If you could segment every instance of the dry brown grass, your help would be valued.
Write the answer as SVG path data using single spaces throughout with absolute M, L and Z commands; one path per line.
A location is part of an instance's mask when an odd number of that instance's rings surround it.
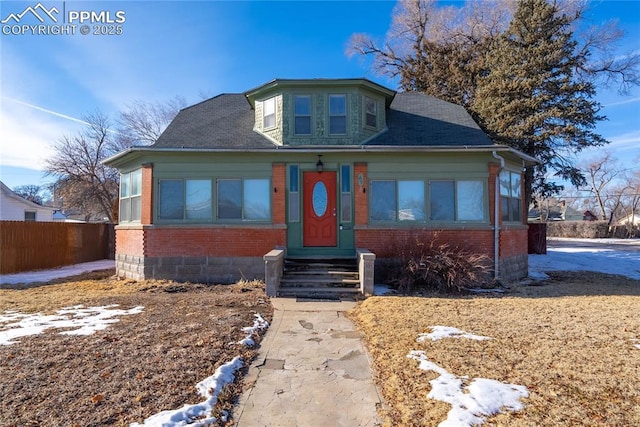
M 350 315 L 366 336 L 367 344 L 373 358 L 377 380 L 389 408 L 384 415 L 388 424 L 396 426 L 433 426 L 446 419 L 450 405 L 426 397 L 431 388 L 429 381 L 438 374 L 419 370 L 416 362 L 405 357 L 412 350 L 424 350 L 430 360 L 454 374 L 487 378 L 526 386 L 531 395 L 523 400 L 526 408 L 519 412 L 509 412 L 489 418 L 486 425 L 531 426 L 640 426 L 640 349 L 633 347 L 634 339 L 640 338 L 640 282 L 615 276 L 587 273 L 559 273 L 540 286 L 516 286 L 503 296 L 444 297 L 374 297 L 362 302 Z M 453 326 L 472 333 L 489 336 L 493 340 L 448 339 L 418 343 L 416 339 L 420 333 L 429 332 L 432 325 Z
M 118 303 L 124 310 L 140 305 L 145 307 L 142 313 L 123 317 L 107 329 L 86 337 L 61 335 L 55 330 L 49 330 L 41 335 L 21 338 L 19 343 L 0 347 L 0 426 L 121 426 L 136 422 L 162 410 L 181 408 L 185 404 L 203 401 L 194 388 L 197 383 L 215 372 L 218 367 L 239 354 L 248 362 L 255 356 L 255 350 L 229 344 L 245 337 L 240 328 L 252 325 L 256 311 L 271 321 L 272 307 L 265 296 L 263 284 L 257 282 L 213 286 L 164 282 L 137 282 L 111 279 L 103 273 L 90 279 L 18 290 L 0 290 L 0 313 L 9 310 L 31 313 L 51 313 L 61 308 L 79 304 L 91 307 Z M 219 410 L 231 408 L 234 397 L 240 392 L 240 379 L 225 391 Z

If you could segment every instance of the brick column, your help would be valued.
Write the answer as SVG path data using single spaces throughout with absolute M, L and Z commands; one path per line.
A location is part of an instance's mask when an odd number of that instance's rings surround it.
M 272 220 L 273 224 L 285 224 L 285 217 L 286 203 L 285 199 L 286 189 L 286 167 L 284 163 L 274 163 L 272 166 L 272 179 L 273 193 Z
M 367 163 L 354 163 L 354 192 L 355 214 L 355 225 L 368 225 L 368 197 L 367 190 L 369 192 L 367 176 Z
M 141 207 L 141 225 L 149 225 L 153 224 L 153 163 L 146 163 L 142 165 L 142 184 Z

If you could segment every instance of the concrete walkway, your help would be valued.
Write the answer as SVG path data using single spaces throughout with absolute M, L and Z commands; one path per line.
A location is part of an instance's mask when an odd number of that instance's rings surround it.
M 82 274 L 88 272 L 115 268 L 115 260 L 100 260 L 72 265 L 51 269 L 38 270 L 12 274 L 0 275 L 0 289 L 5 285 L 11 285 L 22 284 L 27 285 L 37 283 L 44 283 L 58 279 Z
M 376 409 L 382 402 L 372 379 L 369 357 L 361 340 L 361 335 L 344 313 L 356 304 L 351 302 L 298 302 L 294 299 L 276 298 L 271 300 L 275 308 L 272 324 L 262 342 L 259 356 L 250 368 L 246 381 L 248 385 L 234 411 L 236 425 L 240 427 L 273 426 L 349 426 L 379 426 Z

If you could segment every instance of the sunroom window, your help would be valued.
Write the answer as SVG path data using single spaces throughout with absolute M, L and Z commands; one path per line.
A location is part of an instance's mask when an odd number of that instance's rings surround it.
M 121 222 L 139 222 L 141 218 L 141 205 L 142 183 L 142 169 L 138 169 L 128 173 L 121 174 L 120 185 L 120 197 L 119 220 Z
M 163 179 L 159 181 L 159 201 L 158 218 L 162 220 L 209 220 L 212 218 L 211 185 L 211 180 L 187 179 Z
M 217 213 L 217 219 L 230 220 L 267 221 L 271 216 L 270 183 L 268 179 L 220 179 L 217 183 L 218 190 Z
M 341 135 L 346 134 L 346 95 L 341 94 L 339 95 L 329 95 L 329 134 L 334 135 Z
M 263 102 L 263 128 L 265 129 L 272 128 L 276 126 L 276 99 L 277 98 L 273 97 L 268 99 Z
M 429 182 L 430 188 L 430 219 L 434 221 L 483 221 L 485 217 L 484 186 L 483 181 L 477 180 L 435 180 Z
M 424 181 L 414 180 L 373 180 L 371 184 L 371 219 L 375 221 L 424 221 L 425 215 Z
M 294 133 L 297 135 L 311 135 L 311 97 L 307 95 L 296 95 L 294 98 Z
M 500 173 L 501 217 L 502 215 L 502 221 L 509 222 L 518 222 L 522 221 L 522 205 L 521 182 L 521 174 L 505 170 Z

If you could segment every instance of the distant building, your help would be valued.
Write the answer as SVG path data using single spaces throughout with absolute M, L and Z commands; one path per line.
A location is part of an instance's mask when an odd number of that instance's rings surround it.
M 0 182 L 0 220 L 7 221 L 34 221 L 42 222 L 53 221 L 53 217 L 54 209 L 49 207 L 42 206 L 32 202 L 20 196 L 7 187 L 4 183 Z
M 617 223 L 619 225 L 636 225 L 636 226 L 640 225 L 640 214 L 636 213 L 629 215 L 620 219 Z

